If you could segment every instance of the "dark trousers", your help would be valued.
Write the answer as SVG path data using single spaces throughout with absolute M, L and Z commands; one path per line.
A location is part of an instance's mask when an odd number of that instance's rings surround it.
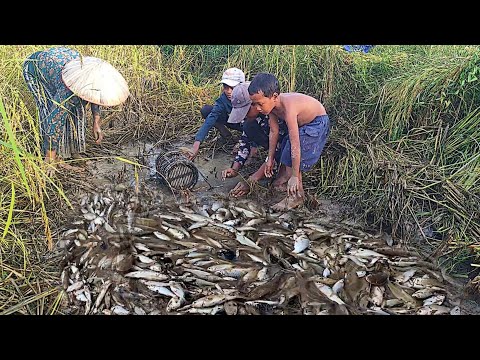
M 233 129 L 241 132 L 242 131 L 242 127 L 240 123 L 236 123 L 220 122 L 217 121 L 214 126 L 219 131 L 221 136 L 224 138 L 229 138 L 233 136 L 227 128 Z M 204 105 L 201 109 L 200 111 L 203 119 L 206 119 L 207 117 L 210 113 L 214 106 L 210 105 Z
M 258 146 L 260 146 L 268 150 L 269 146 L 269 126 L 261 127 L 257 121 L 253 120 L 254 121 L 245 121 L 243 125 L 243 130 L 247 136 L 249 140 L 253 142 Z

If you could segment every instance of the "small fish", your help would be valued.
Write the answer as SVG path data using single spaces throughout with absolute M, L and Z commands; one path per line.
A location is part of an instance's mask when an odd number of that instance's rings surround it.
M 130 314 L 130 311 L 119 305 L 115 305 L 111 310 L 114 314 L 119 315 L 126 315 Z
M 167 241 L 171 241 L 172 240 L 169 236 L 158 231 L 155 231 L 153 232 L 155 236 L 159 239 Z
M 192 303 L 192 307 L 196 308 L 200 308 L 211 307 L 230 300 L 237 298 L 236 296 L 229 296 L 222 294 L 213 294 L 201 298 L 196 300 Z
M 236 233 L 236 240 L 242 244 L 260 250 L 261 248 L 257 245 L 250 239 L 244 235 L 240 233 Z
M 78 290 L 83 287 L 84 283 L 83 281 L 77 281 L 68 287 L 66 291 L 69 292 L 75 291 Z
M 323 284 L 318 282 L 314 282 L 317 288 L 328 298 L 336 303 L 341 305 L 345 304 L 342 299 L 337 296 L 329 286 Z
M 141 279 L 160 281 L 161 281 L 169 279 L 169 276 L 155 271 L 145 270 L 139 270 L 141 271 L 136 271 L 123 275 L 126 277 Z
M 175 310 L 179 308 L 184 304 L 185 300 L 181 298 L 176 297 L 172 297 L 168 303 L 166 308 L 167 312 L 170 312 Z
M 293 252 L 296 253 L 300 253 L 309 247 L 310 241 L 308 237 L 306 236 L 300 236 L 296 238 L 294 244 L 294 248 Z
M 186 298 L 185 297 L 185 291 L 180 283 L 171 281 L 169 284 L 171 291 L 178 297 L 182 299 Z
M 247 256 L 249 256 L 252 260 L 263 264 L 264 265 L 268 265 L 268 263 L 263 259 L 255 255 L 248 253 L 247 252 Z
M 91 221 L 97 218 L 97 216 L 94 212 L 91 212 L 87 213 L 83 215 L 86 220 Z

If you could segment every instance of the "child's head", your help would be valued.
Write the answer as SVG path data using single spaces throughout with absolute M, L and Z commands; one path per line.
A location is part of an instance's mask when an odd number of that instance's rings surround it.
M 238 84 L 246 82 L 245 81 L 245 75 L 242 70 L 239 69 L 234 67 L 235 68 L 230 68 L 226 70 L 223 74 L 221 82 L 219 82 L 223 84 L 223 90 L 228 99 L 232 100 L 231 99 L 233 88 L 235 88 Z
M 248 90 L 252 104 L 257 110 L 263 114 L 268 115 L 272 111 L 276 104 L 276 101 L 280 92 L 279 84 L 277 78 L 273 74 L 267 73 L 258 73 L 253 79 L 249 85 Z
M 249 119 L 253 119 L 258 116 L 259 112 L 252 104 L 248 91 L 248 87 L 251 82 L 246 82 L 240 84 L 233 89 L 231 98 L 232 104 L 232 111 L 227 121 L 227 122 L 232 123 L 239 123 L 246 117 Z

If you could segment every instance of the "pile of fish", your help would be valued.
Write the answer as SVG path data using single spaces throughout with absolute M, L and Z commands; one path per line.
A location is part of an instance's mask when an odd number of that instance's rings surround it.
M 328 221 L 320 216 L 294 213 L 272 213 L 261 205 L 245 200 L 216 199 L 205 204 L 167 204 L 157 197 L 146 192 L 136 194 L 133 189 L 116 186 L 83 195 L 78 201 L 78 211 L 71 223 L 72 228 L 62 230 L 59 246 L 64 250 L 61 280 L 67 296 L 69 312 L 77 314 L 229 314 L 299 314 L 312 315 L 335 314 L 457 314 L 461 312 L 444 274 L 433 264 L 422 260 L 416 254 L 396 246 L 388 238 L 372 235 L 345 223 Z

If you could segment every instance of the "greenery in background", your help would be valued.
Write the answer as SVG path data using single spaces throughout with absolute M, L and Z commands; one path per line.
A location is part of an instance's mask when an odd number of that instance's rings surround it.
M 71 46 L 86 56 L 96 56 L 107 60 L 123 74 L 129 84 L 132 96 L 122 106 L 104 110 L 105 123 L 114 120 L 115 127 L 106 130 L 108 141 L 123 143 L 131 139 L 159 140 L 194 133 L 202 122 L 198 109 L 205 103 L 212 103 L 221 91 L 218 81 L 226 68 L 236 66 L 244 70 L 249 81 L 258 72 L 272 72 L 279 78 L 282 91 L 298 91 L 314 96 L 323 102 L 332 119 L 333 129 L 321 160 L 307 176 L 318 195 L 350 202 L 370 224 L 392 232 L 393 236 L 406 242 L 415 240 L 417 245 L 447 256 L 450 270 L 461 260 L 470 258 L 480 246 L 480 200 L 480 100 L 479 96 L 480 48 L 475 46 L 377 46 L 369 53 L 347 53 L 339 46 L 220 45 L 82 46 Z M 2 165 L 0 176 L 0 285 L 0 313 L 53 313 L 62 295 L 55 288 L 58 274 L 47 272 L 41 258 L 46 246 L 54 241 L 55 228 L 61 225 L 54 216 L 58 202 L 69 204 L 58 179 L 46 177 L 39 148 L 38 117 L 33 100 L 24 83 L 21 71 L 23 60 L 34 51 L 41 50 L 45 46 L 0 46 L 0 158 Z

